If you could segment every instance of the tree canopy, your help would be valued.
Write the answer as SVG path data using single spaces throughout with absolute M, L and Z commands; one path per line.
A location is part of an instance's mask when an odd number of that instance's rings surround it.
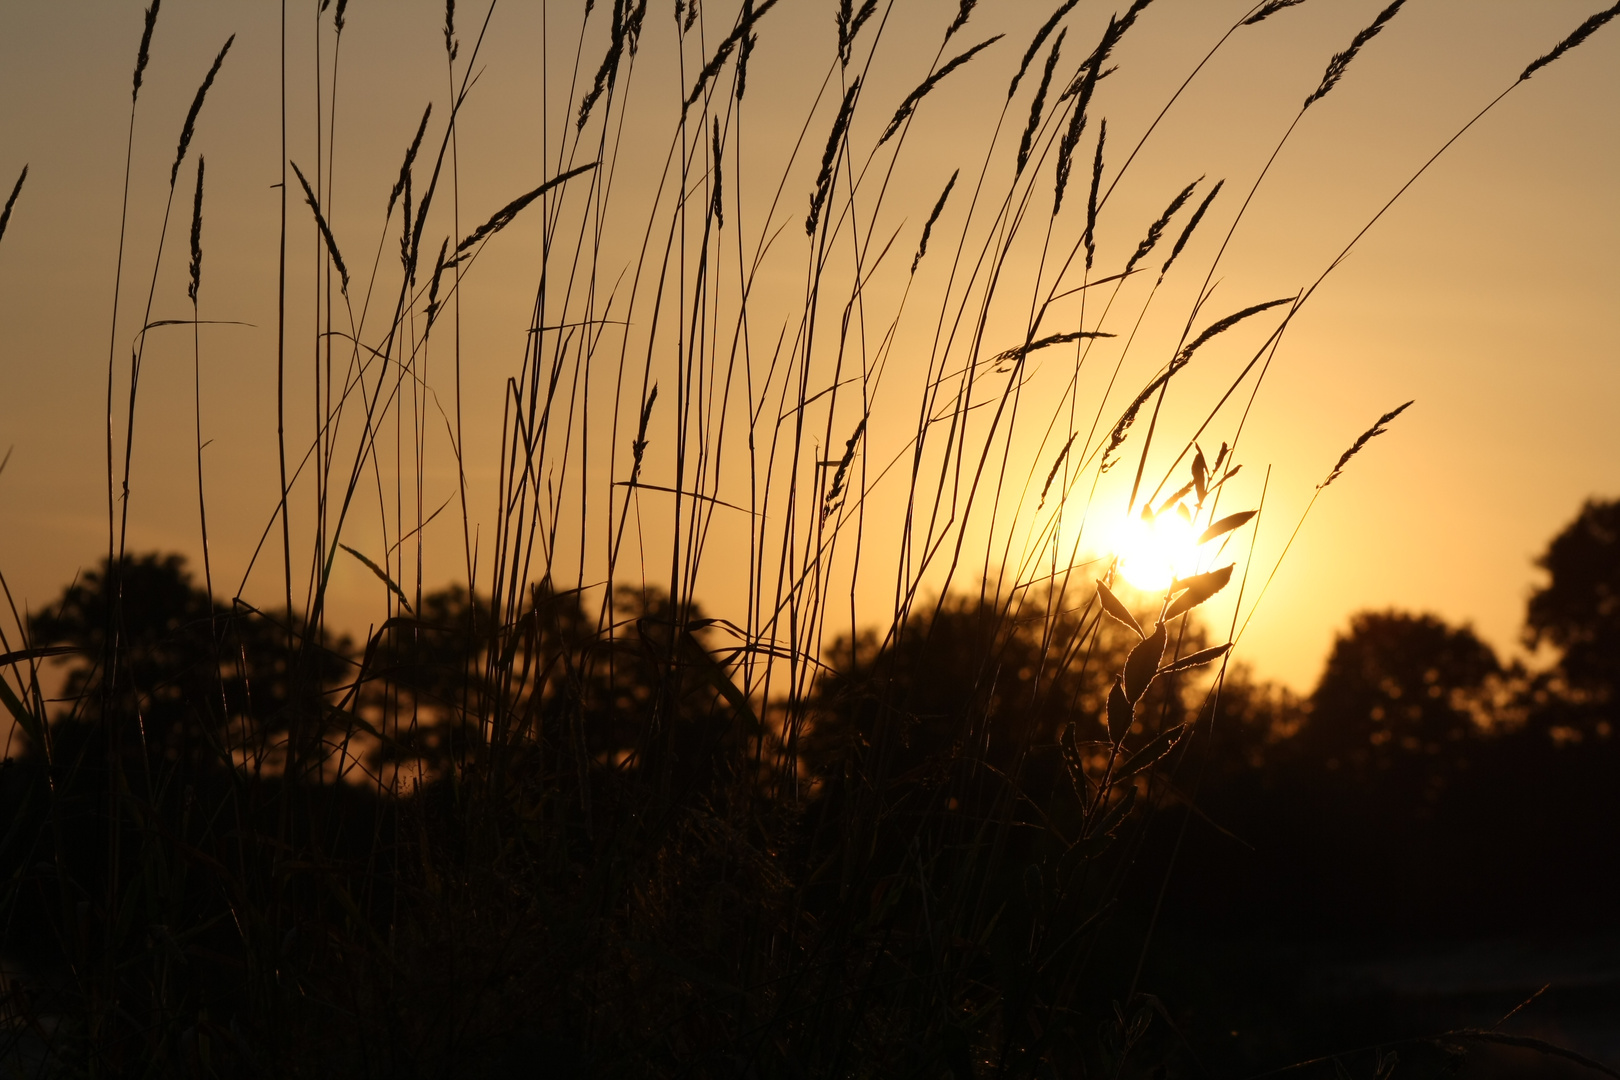
M 1582 703 L 1602 709 L 1615 705 L 1620 684 L 1620 500 L 1592 500 L 1587 501 L 1574 521 L 1557 535 L 1536 563 L 1551 579 L 1530 598 L 1524 638 L 1532 648 L 1547 643 L 1560 652 L 1555 670 L 1569 692 Z

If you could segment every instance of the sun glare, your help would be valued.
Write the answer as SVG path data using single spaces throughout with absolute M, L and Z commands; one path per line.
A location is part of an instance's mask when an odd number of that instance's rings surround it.
M 1147 593 L 1167 589 L 1174 578 L 1188 576 L 1196 572 L 1197 538 L 1192 521 L 1174 510 L 1167 510 L 1150 519 L 1133 515 L 1119 525 L 1113 541 L 1113 552 L 1119 559 L 1119 570 L 1132 586 Z

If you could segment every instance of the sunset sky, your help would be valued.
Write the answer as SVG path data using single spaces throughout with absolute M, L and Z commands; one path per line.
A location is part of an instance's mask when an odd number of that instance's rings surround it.
M 1514 650 L 1537 554 L 1588 497 L 1620 494 L 1620 24 L 1523 83 L 1443 156 L 1365 238 L 1292 323 L 1246 422 L 1230 509 L 1254 508 L 1270 472 L 1249 574 L 1264 580 L 1333 461 L 1380 414 L 1412 398 L 1417 403 L 1359 456 L 1316 504 L 1238 649 L 1259 674 L 1308 690 L 1336 633 L 1356 610 L 1396 606 L 1469 622 L 1499 650 Z M 0 185 L 30 170 L 0 247 L 0 503 L 0 565 L 18 606 L 37 610 L 106 553 L 105 398 L 131 70 L 143 20 L 135 0 L 0 7 Z M 207 157 L 201 318 L 245 322 L 201 328 L 203 437 L 217 593 L 233 594 L 278 500 L 275 435 L 280 32 L 278 4 L 164 0 L 138 111 L 122 298 L 114 347 L 123 374 L 144 309 L 180 124 L 200 79 L 227 36 L 236 35 L 180 172 L 151 318 L 187 320 L 186 247 L 197 154 Z M 1218 289 L 1198 322 L 1306 288 L 1376 210 L 1467 120 L 1597 7 L 1600 0 L 1411 0 L 1296 131 L 1264 181 L 1217 273 Z M 1104 412 L 1106 425 L 1174 348 L 1191 298 L 1241 200 L 1327 63 L 1384 5 L 1360 0 L 1311 0 L 1233 35 L 1168 114 L 1097 221 L 1098 275 L 1116 272 L 1168 198 L 1199 175 L 1227 182 L 1184 268 L 1142 327 L 1144 359 L 1125 368 Z M 449 112 L 441 3 L 356 0 L 347 6 L 338 77 L 330 220 L 360 294 L 374 256 L 397 270 L 398 228 L 378 240 L 385 199 L 427 102 L 435 147 Z M 575 70 L 579 3 L 500 2 L 492 13 L 458 131 L 459 236 L 556 171 L 557 141 L 605 48 L 604 0 L 599 0 Z M 973 176 L 1021 52 L 1056 0 L 983 0 L 945 54 L 1006 32 L 920 106 L 893 182 L 904 195 L 876 226 L 909 264 L 921 222 L 952 169 Z M 499 453 L 502 385 L 520 363 L 540 262 L 542 220 L 536 211 L 498 235 L 470 271 L 461 298 L 466 466 L 481 528 Z M 191 331 L 181 326 L 152 330 L 143 364 L 130 509 L 130 550 L 198 551 Z M 762 19 L 750 75 L 743 184 L 752 183 L 739 227 L 756 244 L 778 177 L 835 55 L 834 0 L 783 0 Z M 1156 0 L 1120 47 L 1093 112 L 1108 119 L 1109 147 L 1132 147 L 1176 87 L 1248 5 L 1217 0 Z M 738 3 L 707 4 L 682 70 L 668 0 L 652 0 L 629 99 L 657 102 L 628 122 L 614 198 L 651 197 L 694 64 L 731 29 Z M 851 141 L 867 154 L 895 104 L 926 75 L 955 2 L 894 0 Z M 293 179 L 289 199 L 289 447 L 308 445 L 316 234 Z M 1147 472 L 1153 481 L 1273 325 L 1262 318 L 1226 337 L 1177 380 Z M 287 44 L 289 157 L 314 176 L 314 42 L 319 21 L 330 108 L 332 12 L 292 3 Z M 334 620 L 359 632 L 384 618 L 376 580 L 347 558 L 334 564 Z M 462 561 L 459 510 L 426 530 L 425 584 L 451 581 Z M 816 161 L 796 163 L 772 224 L 797 245 Z M 1067 19 L 1066 64 L 1079 61 L 1114 8 L 1082 0 Z M 737 598 L 723 530 L 699 593 L 722 615 Z M 909 432 L 874 422 L 864 450 L 871 474 L 901 451 Z M 890 377 L 910 424 L 907 355 L 932 327 L 901 331 Z M 281 559 L 278 541 L 249 577 L 244 596 L 274 603 Z M 441 452 L 422 476 L 430 510 L 454 493 L 454 467 Z M 648 216 L 635 208 L 601 260 L 622 267 Z M 459 79 L 487 8 L 461 3 Z M 837 106 L 836 85 L 804 135 L 816 159 Z M 762 304 L 802 286 L 802 267 L 761 278 Z M 1028 112 L 1033 71 L 1006 115 L 1014 142 Z M 1014 453 L 1042 475 L 1062 437 Z M 1108 482 L 1134 469 L 1145 417 Z M 360 524 L 355 546 L 380 553 L 382 533 Z M 719 498 L 746 500 L 747 481 L 722 478 Z M 429 227 L 433 251 L 453 230 L 446 210 Z M 861 584 L 882 610 L 893 578 Z M 753 329 L 770 351 L 780 325 L 774 316 Z

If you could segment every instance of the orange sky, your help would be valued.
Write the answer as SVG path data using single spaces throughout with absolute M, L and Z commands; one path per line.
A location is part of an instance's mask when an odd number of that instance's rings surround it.
M 1255 505 L 1268 467 L 1271 481 L 1252 566 L 1267 575 L 1317 483 L 1345 447 L 1385 409 L 1418 401 L 1319 501 L 1240 647 L 1259 672 L 1308 689 L 1335 631 L 1359 608 L 1397 606 L 1472 622 L 1493 645 L 1512 648 L 1535 575 L 1530 561 L 1588 496 L 1620 493 L 1620 34 L 1613 25 L 1517 90 L 1441 159 L 1357 248 L 1292 325 L 1244 430 L 1245 481 L 1230 508 Z M 15 448 L 0 481 L 0 563 L 18 603 L 36 610 L 105 550 L 104 394 L 130 72 L 142 18 L 137 3 L 83 0 L 72 5 L 6 5 L 0 16 L 0 182 L 28 163 L 29 178 L 0 248 L 0 451 Z M 201 117 L 192 153 L 208 157 L 203 317 L 252 323 L 203 329 L 204 434 L 216 565 L 233 591 L 274 505 L 278 66 L 277 6 L 166 0 L 137 121 L 127 268 L 117 350 L 125 358 L 143 309 L 178 126 L 200 77 L 227 34 L 238 38 Z M 1413 0 L 1301 126 L 1267 177 L 1220 270 L 1213 316 L 1307 286 L 1366 220 L 1465 120 L 1595 8 L 1598 0 Z M 1171 194 L 1199 174 L 1228 181 L 1202 241 L 1209 250 L 1329 58 L 1383 5 L 1312 0 L 1234 37 L 1167 116 L 1097 225 L 1100 271 L 1112 273 Z M 357 274 L 371 264 L 383 202 L 425 102 L 447 113 L 441 5 L 353 0 L 339 73 L 332 226 Z M 587 84 L 603 49 L 600 7 L 574 78 L 576 4 L 504 3 L 495 10 L 459 132 L 461 232 L 550 173 L 570 79 Z M 983 0 L 956 44 L 1009 34 L 923 103 L 894 181 L 910 196 L 878 225 L 910 258 L 920 220 L 951 169 L 973 172 L 1005 96 L 1006 79 L 1049 5 Z M 521 355 L 539 260 L 541 220 L 529 216 L 492 241 L 468 279 L 462 309 L 469 482 L 484 501 L 498 447 L 501 386 Z M 190 332 L 155 331 L 145 359 L 130 512 L 130 547 L 197 551 Z M 771 162 L 791 148 L 832 55 L 834 2 L 783 0 L 764 20 L 750 75 L 748 145 L 761 161 L 751 242 L 776 184 Z M 1112 146 L 1132 146 L 1167 96 L 1245 6 L 1210 0 L 1157 0 L 1128 38 L 1098 96 Z M 677 69 L 667 0 L 653 0 L 631 93 L 667 103 L 632 121 L 615 184 L 627 204 L 656 178 L 671 131 L 667 98 L 691 81 Z M 888 111 L 923 75 L 955 3 L 896 0 L 866 93 L 878 101 L 856 126 L 855 143 L 869 150 Z M 308 440 L 313 234 L 307 212 L 292 199 L 289 412 Z M 1269 329 L 1256 322 L 1183 374 L 1160 422 L 1176 446 Z M 314 164 L 314 3 L 299 3 L 289 46 L 290 156 L 307 169 Z M 153 318 L 186 318 L 184 249 L 194 160 L 185 164 Z M 1176 281 L 1142 339 L 1155 358 L 1121 375 L 1127 399 L 1171 350 L 1199 274 Z M 347 559 L 334 568 L 335 617 L 357 629 L 381 619 L 375 581 Z M 427 577 L 447 581 L 460 559 L 460 527 L 444 519 L 430 535 Z M 1096 40 L 1110 8 L 1083 0 L 1067 22 L 1071 61 Z M 720 611 L 737 598 L 722 527 L 703 594 Z M 873 428 L 865 452 L 874 466 L 902 448 L 905 430 Z M 729 29 L 736 6 L 716 1 L 702 12 L 708 49 Z M 815 162 L 786 186 L 784 221 L 800 216 Z M 424 476 L 434 506 L 455 489 L 442 455 Z M 802 268 L 762 279 L 763 302 L 802 287 Z M 807 137 L 818 153 L 832 116 L 825 102 Z M 485 8 L 461 4 L 464 51 Z M 246 595 L 274 599 L 273 559 Z M 1042 472 L 1055 446 L 1019 449 Z M 359 547 L 381 547 L 375 529 L 357 524 Z M 1029 85 L 1007 115 L 1021 128 Z M 903 355 L 889 376 L 898 388 L 911 372 Z M 881 611 L 886 584 L 865 584 Z

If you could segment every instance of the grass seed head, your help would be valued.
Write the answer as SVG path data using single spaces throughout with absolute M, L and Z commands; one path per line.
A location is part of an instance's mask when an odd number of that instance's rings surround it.
M 714 117 L 713 124 L 712 168 L 713 178 L 711 208 L 716 220 L 717 227 L 724 227 L 724 206 L 723 195 L 722 148 L 719 117 Z
M 1159 279 L 1161 281 L 1186 246 L 1207 211 L 1219 193 L 1224 183 L 1224 179 L 1218 181 L 1201 202 L 1179 236 L 1160 272 Z
M 318 230 L 324 241 L 329 254 L 340 273 L 342 292 L 347 295 L 349 280 L 349 274 L 334 237 L 320 208 L 319 200 L 296 163 L 289 162 L 302 187 L 306 197 L 306 201 L 314 215 Z
M 626 44 L 626 15 L 627 0 L 614 0 L 609 48 L 595 76 L 592 88 L 581 101 L 576 123 L 576 130 L 583 130 L 597 101 L 615 85 L 618 69 Z
M 143 83 L 144 73 L 149 61 L 149 49 L 161 0 L 153 0 L 151 6 L 147 8 L 144 14 L 144 25 L 133 76 L 132 103 L 138 99 L 138 95 Z
M 1078 0 L 1065 0 L 1040 27 L 1022 58 L 1019 66 L 1009 85 L 1007 96 L 1011 99 L 1034 57 L 1061 20 L 1065 16 L 1076 6 Z
M 177 180 L 178 170 L 186 154 L 194 134 L 196 121 L 208 93 L 234 41 L 234 33 L 225 42 L 197 91 L 183 126 L 178 145 L 176 157 L 171 170 L 171 190 Z
M 959 0 L 959 9 L 955 17 L 947 29 L 945 36 L 947 42 L 952 36 L 966 24 L 978 0 Z
M 1388 425 L 1415 402 L 1410 401 L 1384 414 L 1344 452 L 1323 482 L 1317 486 L 1319 490 L 1324 489 L 1337 479 L 1349 461 L 1373 438 L 1384 433 Z
M 1248 318 L 1280 305 L 1292 302 L 1296 297 L 1284 297 L 1250 306 L 1227 316 L 1209 325 L 1194 341 L 1183 348 L 1178 355 L 1176 360 L 1177 366 L 1184 366 L 1198 349 L 1208 341 Z
M 1150 227 L 1147 234 L 1127 264 L 1125 272 L 1129 274 L 1141 260 L 1151 253 L 1169 222 L 1186 202 L 1204 177 L 1200 177 L 1188 185 L 1174 198 L 1161 215 Z
M 1040 123 L 1046 97 L 1059 56 L 1061 47 L 1066 31 L 1060 32 L 1054 41 L 1045 64 L 1041 81 L 1036 94 L 1032 100 L 1029 119 L 1021 138 L 1017 160 L 1017 170 L 1020 174 L 1026 166 L 1032 148 L 1035 135 Z
M 853 0 L 840 0 L 836 16 L 839 56 L 841 65 L 847 67 L 851 59 L 853 42 L 868 19 L 875 13 L 877 0 L 866 0 L 858 11 L 853 9 Z
M 1589 17 L 1551 51 L 1529 64 L 1521 74 L 1518 81 L 1528 80 L 1535 72 L 1557 60 L 1570 50 L 1578 46 L 1599 29 L 1620 14 L 1620 2 L 1613 6 Z
M 1242 25 L 1251 26 L 1256 25 L 1284 9 L 1301 4 L 1305 0 L 1268 0 L 1255 13 L 1243 20 Z
M 187 294 L 194 305 L 197 300 L 200 283 L 202 257 L 201 232 L 205 160 L 203 156 L 199 155 L 190 236 L 191 259 L 189 268 L 190 278 Z
M 932 229 L 937 221 L 958 178 L 960 170 L 954 171 L 935 203 L 922 231 L 918 249 L 911 265 L 911 273 L 915 274 L 917 267 L 926 252 Z
M 1086 252 L 1085 266 L 1088 271 L 1093 267 L 1095 252 L 1095 227 L 1098 211 L 1098 199 L 1103 166 L 1107 125 L 1105 118 L 1100 121 L 1087 207 L 1087 219 L 1083 239 Z
M 877 142 L 880 146 L 896 133 L 901 125 L 914 111 L 918 103 L 946 77 L 982 50 L 1000 40 L 1003 35 L 997 35 L 964 51 L 928 77 L 904 99 Z
M 1330 60 L 1319 87 L 1307 98 L 1302 106 L 1302 111 L 1328 94 L 1342 77 L 1349 65 L 1364 46 L 1382 31 L 1384 27 L 1399 11 L 1406 0 L 1393 0 L 1370 24 L 1356 35 L 1347 49 L 1334 55 Z
M 459 256 L 481 241 L 505 228 L 520 212 L 541 195 L 573 178 L 595 169 L 598 163 L 590 162 L 554 177 L 527 193 L 513 200 L 499 210 L 487 221 L 476 229 L 459 243 L 455 252 Z
M 847 89 L 825 148 L 806 221 L 806 233 L 813 237 L 832 187 L 834 176 L 834 166 L 848 128 L 861 83 L 857 77 Z
M 411 171 L 425 132 L 426 125 L 431 114 L 432 105 L 430 101 L 425 110 L 416 133 L 408 149 L 401 167 L 400 174 L 390 194 L 387 213 L 391 214 L 402 193 L 408 190 L 411 178 Z M 406 213 L 407 220 L 411 214 L 407 204 Z
M 0 239 L 3 239 L 7 227 L 15 204 L 28 174 L 28 166 L 25 164 L 20 173 L 9 196 L 0 212 Z
M 756 9 L 751 3 L 745 5 L 733 30 L 717 47 L 714 55 L 699 74 L 685 101 L 685 107 L 690 108 L 701 96 L 706 85 L 720 71 L 726 60 L 737 47 L 753 30 L 759 19 L 773 7 L 779 0 L 763 0 Z M 638 6 L 638 14 L 632 21 L 638 34 L 640 24 L 639 15 L 646 8 L 643 0 Z M 632 49 L 634 46 L 634 36 L 632 36 Z
M 736 101 L 740 102 L 745 94 L 748 63 L 757 44 L 757 36 L 751 32 L 745 32 L 740 39 L 734 88 L 734 96 Z M 753 13 L 753 0 L 744 0 L 738 21 L 745 24 L 751 22 Z

